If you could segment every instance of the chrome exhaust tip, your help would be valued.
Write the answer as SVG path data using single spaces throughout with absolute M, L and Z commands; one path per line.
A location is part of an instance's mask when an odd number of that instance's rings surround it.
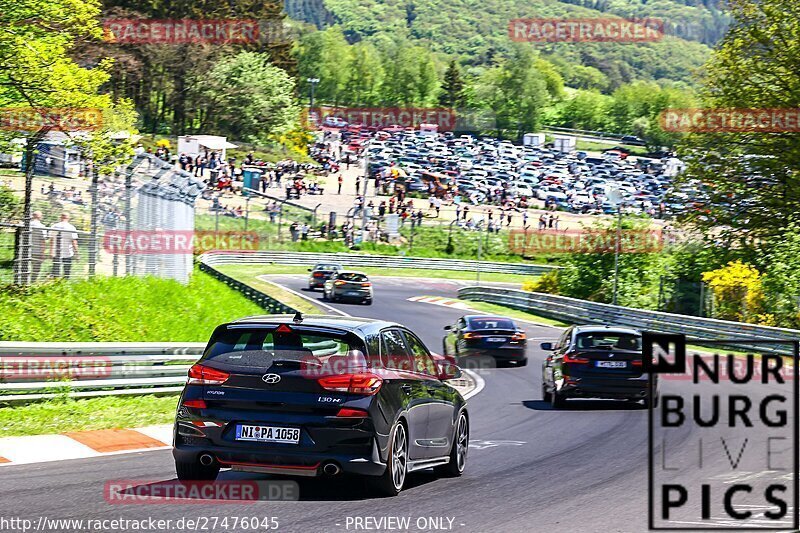
M 209 454 L 205 453 L 200 456 L 199 461 L 201 465 L 206 466 L 210 466 L 214 463 L 215 459 Z
M 326 475 L 331 476 L 335 476 L 341 472 L 341 468 L 336 464 L 331 462 L 324 465 L 323 467 L 323 471 Z

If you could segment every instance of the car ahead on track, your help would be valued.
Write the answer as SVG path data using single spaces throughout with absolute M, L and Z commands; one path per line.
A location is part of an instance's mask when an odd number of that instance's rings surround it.
M 365 475 L 376 491 L 393 496 L 401 491 L 408 472 L 434 467 L 440 475 L 461 476 L 466 463 L 469 434 L 469 418 L 464 398 L 443 380 L 460 377 L 460 369 L 446 361 L 435 362 L 421 340 L 408 329 L 396 323 L 351 317 L 312 316 L 304 318 L 298 315 L 255 316 L 220 325 L 214 331 L 201 359 L 189 369 L 189 380 L 180 397 L 174 429 L 174 457 L 179 480 L 215 480 L 222 467 L 240 471 L 301 476 L 333 476 L 342 473 Z
M 371 305 L 373 297 L 373 292 L 372 285 L 367 275 L 361 272 L 353 271 L 339 271 L 332 274 L 329 279 L 325 281 L 323 288 L 323 299 L 335 302 L 342 300 L 358 301 L 367 305 Z
M 333 273 L 344 270 L 344 268 L 341 264 L 333 263 L 319 263 L 309 270 L 308 288 L 311 290 L 324 287 L 325 281 L 329 280 Z
M 657 382 L 654 383 L 655 397 L 651 399 L 649 393 L 650 383 L 648 374 L 643 372 L 642 337 L 637 330 L 599 325 L 569 327 L 554 345 L 550 343 L 541 343 L 541 349 L 554 352 L 546 357 L 542 367 L 542 398 L 556 408 L 563 406 L 567 398 L 598 398 L 640 400 L 647 406 L 652 401 L 657 401 Z
M 523 366 L 527 365 L 526 344 L 526 334 L 511 319 L 497 316 L 473 315 L 464 315 L 454 324 L 443 327 L 448 332 L 443 340 L 443 355 L 455 357 L 457 361 L 464 362 L 468 358 L 487 356 L 491 357 L 498 363 L 514 364 L 518 366 Z

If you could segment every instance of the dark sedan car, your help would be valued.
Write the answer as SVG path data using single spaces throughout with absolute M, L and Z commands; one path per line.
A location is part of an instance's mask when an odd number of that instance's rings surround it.
M 300 476 L 336 475 L 343 472 L 368 476 L 377 492 L 394 496 L 401 490 L 408 472 L 433 467 L 441 474 L 457 477 L 463 473 L 468 449 L 469 419 L 464 398 L 443 380 L 459 377 L 460 369 L 444 360 L 436 363 L 417 335 L 397 323 L 350 317 L 272 315 L 242 319 L 216 328 L 201 359 L 189 371 L 189 380 L 181 395 L 174 428 L 174 457 L 179 480 L 215 480 L 221 468 L 243 471 Z
M 310 273 L 308 281 L 308 287 L 311 291 L 317 288 L 323 288 L 326 281 L 335 273 L 344 270 L 343 266 L 341 264 L 327 263 L 317 263 L 312 269 L 308 269 Z
M 554 352 L 546 357 L 542 369 L 542 398 L 554 407 L 562 407 L 567 398 L 598 398 L 640 400 L 648 405 L 651 400 L 649 393 L 649 375 L 643 371 L 641 334 L 637 330 L 594 325 L 590 326 L 574 326 L 567 329 L 555 344 L 542 342 L 542 349 Z
M 462 316 L 454 325 L 444 326 L 447 333 L 443 340 L 443 351 L 445 356 L 452 356 L 462 362 L 466 359 L 485 356 L 491 357 L 498 363 L 507 363 L 522 366 L 527 365 L 526 344 L 526 334 L 509 318 L 495 316 L 473 315 Z

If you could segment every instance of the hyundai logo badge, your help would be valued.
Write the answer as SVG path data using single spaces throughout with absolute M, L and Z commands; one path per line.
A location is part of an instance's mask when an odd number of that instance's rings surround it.
M 277 383 L 281 380 L 281 376 L 277 374 L 275 374 L 269 373 L 271 374 L 266 374 L 261 377 L 262 381 L 268 384 L 273 384 Z

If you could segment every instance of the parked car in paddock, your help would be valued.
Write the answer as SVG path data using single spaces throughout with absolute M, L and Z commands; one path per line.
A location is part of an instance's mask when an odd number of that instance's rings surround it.
M 298 314 L 250 317 L 216 327 L 201 359 L 189 371 L 189 380 L 181 394 L 174 427 L 174 459 L 179 480 L 215 480 L 220 469 L 297 476 L 333 476 L 343 473 L 364 475 L 378 493 L 394 496 L 402 490 L 408 472 L 429 468 L 448 476 L 460 476 L 465 470 L 469 439 L 469 417 L 464 398 L 444 380 L 460 377 L 460 369 L 443 359 L 435 362 L 420 338 L 400 324 L 363 318 L 318 316 L 304 318 Z
M 308 288 L 311 290 L 324 287 L 325 281 L 329 280 L 333 273 L 344 270 L 344 268 L 341 264 L 335 263 L 319 263 L 309 270 Z
M 372 285 L 367 275 L 361 272 L 353 271 L 339 271 L 332 274 L 325 282 L 323 288 L 323 299 L 335 302 L 343 300 L 357 301 L 364 304 L 371 305 L 373 297 L 373 290 Z
M 567 398 L 601 398 L 643 401 L 646 406 L 657 401 L 657 382 L 654 382 L 654 398 L 650 397 L 650 375 L 643 372 L 642 337 L 637 330 L 599 325 L 570 326 L 555 343 L 541 343 L 541 349 L 553 352 L 547 356 L 542 365 L 542 398 L 556 408 L 563 407 Z
M 485 356 L 491 357 L 499 364 L 513 364 L 524 367 L 527 363 L 526 344 L 526 333 L 510 319 L 497 316 L 475 315 L 465 315 L 452 325 L 444 326 L 447 333 L 443 340 L 443 352 L 445 356 L 453 356 L 460 364 L 464 359 Z

